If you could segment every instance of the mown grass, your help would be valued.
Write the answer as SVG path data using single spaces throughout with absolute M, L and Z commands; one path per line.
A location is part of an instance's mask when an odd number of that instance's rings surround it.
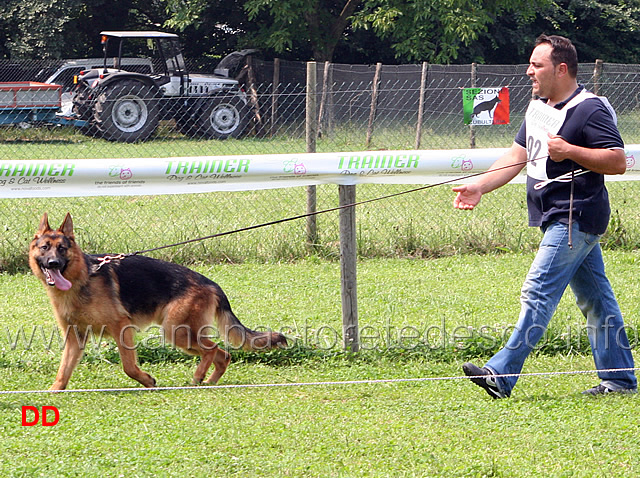
M 526 477 L 531 476 L 631 476 L 638 472 L 640 441 L 637 426 L 637 397 L 584 398 L 577 391 L 593 384 L 593 377 L 572 376 L 522 379 L 517 397 L 498 403 L 482 396 L 465 381 L 433 382 L 410 384 L 321 386 L 260 389 L 198 390 L 151 393 L 110 393 L 37 396 L 3 399 L 0 411 L 3 442 L 2 476 L 108 476 L 147 477 L 220 475 L 231 476 L 294 476 L 298 477 L 395 476 L 478 476 Z M 331 363 L 313 367 L 278 369 L 238 365 L 234 373 L 243 380 L 267 383 L 275 380 L 298 381 L 330 379 L 357 379 L 378 374 L 389 376 L 449 376 L 457 373 L 458 367 L 428 362 L 401 364 L 386 361 L 374 367 Z M 20 408 L 22 404 L 56 406 L 60 411 L 60 423 L 54 427 L 19 427 Z M 587 360 L 546 359 L 533 361 L 529 369 L 539 371 L 589 366 Z M 103 367 L 93 367 L 84 374 L 83 381 L 108 381 L 113 374 Z
M 336 217 L 321 218 L 319 243 L 308 249 L 302 227 L 294 223 L 160 256 L 192 265 L 224 287 L 239 318 L 250 327 L 283 330 L 293 344 L 290 349 L 261 354 L 232 351 L 233 360 L 220 385 L 257 385 L 424 378 L 432 381 L 367 384 L 143 391 L 123 373 L 111 342 L 93 343 L 72 377 L 71 389 L 132 388 L 130 392 L 0 395 L 1 476 L 82 476 L 135 477 L 224 475 L 320 477 L 453 476 L 633 476 L 640 470 L 637 396 L 584 397 L 579 392 L 598 383 L 594 373 L 522 377 L 510 400 L 494 401 L 464 379 L 434 380 L 461 376 L 460 365 L 465 359 L 481 362 L 501 345 L 517 316 L 520 287 L 539 237 L 535 230 L 526 229 L 521 187 L 510 186 L 496 192 L 472 214 L 450 214 L 450 188 L 431 189 L 413 203 L 388 203 L 358 211 L 358 298 L 362 350 L 355 355 L 342 350 Z M 59 222 L 66 211 L 73 211 L 80 243 L 88 252 L 126 252 L 249 224 L 236 212 L 259 207 L 258 219 L 284 218 L 305 203 L 302 193 L 269 204 L 261 194 L 248 192 L 231 195 L 200 195 L 194 204 L 179 198 L 72 199 L 4 201 L 3 238 L 11 252 L 2 251 L 4 273 L 0 273 L 0 381 L 2 391 L 41 390 L 51 385 L 62 353 L 47 298 L 36 278 L 24 272 L 26 243 L 45 209 Z M 78 137 L 31 137 L 2 137 L 0 156 L 20 159 L 71 157 L 117 157 L 229 153 L 230 148 L 259 155 L 270 144 L 258 139 L 200 144 L 175 138 L 131 147 Z M 636 348 L 640 311 L 637 299 L 640 225 L 633 182 L 610 185 L 614 213 L 611 228 L 604 240 L 608 271 Z M 583 371 L 593 369 L 581 315 L 568 294 L 562 301 L 546 337 L 526 364 L 525 372 Z M 188 386 L 197 361 L 160 342 L 155 330 L 138 335 L 138 350 L 143 368 L 155 376 L 160 386 Z M 61 422 L 53 427 L 21 427 L 21 406 L 57 406 Z M 359 188 L 359 199 L 389 193 L 401 187 Z M 362 141 L 346 137 L 340 148 L 325 144 L 320 148 L 361 150 Z M 279 143 L 283 153 L 305 150 L 299 139 Z M 399 147 L 398 142 L 378 131 L 376 147 Z M 466 137 L 447 138 L 448 147 L 466 147 Z M 320 206 L 335 206 L 335 196 L 328 196 Z M 201 212 L 211 202 L 215 213 Z M 172 213 L 161 218 L 163 207 Z
M 235 388 L 55 394 L 0 395 L 0 428 L 3 438 L 0 466 L 1 476 L 200 476 L 204 473 L 232 476 L 517 476 L 630 476 L 640 471 L 637 396 L 583 397 L 580 392 L 598 382 L 594 374 L 523 377 L 510 400 L 495 401 L 465 380 L 438 380 L 409 383 L 310 385 L 263 388 Z M 283 329 L 296 345 L 289 350 L 261 355 L 236 352 L 221 385 L 282 384 L 461 376 L 460 365 L 469 355 L 479 362 L 492 349 L 464 351 L 469 329 L 485 326 L 498 330 L 514 322 L 518 307 L 519 286 L 531 260 L 530 253 L 493 256 L 464 255 L 428 260 L 365 259 L 358 264 L 360 326 L 370 337 L 360 354 L 344 354 L 340 344 L 332 344 L 332 329 L 340 330 L 339 267 L 335 262 L 315 259 L 291 263 L 202 265 L 196 268 L 223 285 L 239 318 L 248 326 Z M 36 339 L 29 350 L 22 344 L 12 348 L 7 332 L 15 339 L 17 328 L 52 330 L 53 321 L 43 288 L 30 274 L 0 274 L 0 369 L 3 390 L 34 390 L 48 387 L 55 374 L 61 351 Z M 122 371 L 108 344 L 91 350 L 75 371 L 70 388 L 138 388 Z M 193 360 L 139 336 L 144 369 L 154 375 L 162 387 L 188 385 L 196 364 Z M 638 277 L 635 271 L 640 253 L 618 251 L 606 253 L 608 272 L 631 331 L 638 327 Z M 594 368 L 590 356 L 576 349 L 535 352 L 526 364 L 525 372 L 580 371 Z M 52 427 L 21 427 L 21 406 L 56 406 L 60 412 L 60 423 Z M 565 296 L 550 329 L 555 336 L 583 322 L 570 296 Z M 428 328 L 460 334 L 456 348 L 440 346 L 436 335 L 416 337 L 414 331 Z

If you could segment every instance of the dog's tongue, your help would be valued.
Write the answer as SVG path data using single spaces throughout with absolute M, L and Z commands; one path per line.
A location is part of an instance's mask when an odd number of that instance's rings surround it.
M 62 276 L 59 270 L 55 269 L 48 269 L 49 275 L 53 280 L 54 284 L 59 290 L 66 291 L 70 289 L 72 285 L 72 283 Z

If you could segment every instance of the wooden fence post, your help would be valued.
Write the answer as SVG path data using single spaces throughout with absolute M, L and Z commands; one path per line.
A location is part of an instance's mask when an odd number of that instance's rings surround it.
M 322 83 L 322 91 L 318 117 L 318 137 L 322 137 L 323 133 L 323 123 L 326 123 L 323 118 L 328 115 L 326 111 L 327 107 L 327 99 L 330 80 L 329 81 L 329 76 L 331 63 L 327 60 L 324 64 L 323 78 Z
M 277 116 L 278 97 L 278 93 L 280 78 L 280 59 L 275 57 L 274 62 L 274 67 L 272 87 L 272 93 L 271 116 L 270 134 L 272 138 L 276 134 Z
M 259 97 L 257 90 L 257 82 L 255 74 L 254 63 L 253 57 L 250 54 L 246 59 L 248 69 L 247 70 L 248 88 L 249 92 L 248 97 L 253 111 L 255 122 L 255 127 L 254 129 L 256 136 L 261 137 L 264 133 L 264 126 L 260 112 Z
M 306 139 L 307 153 L 315 153 L 318 127 L 317 104 L 317 81 L 316 62 L 307 62 L 307 68 L 306 103 Z M 317 242 L 317 217 L 315 214 L 306 217 L 306 227 L 307 245 L 312 248 Z M 307 186 L 307 214 L 312 214 L 316 212 L 317 206 L 316 185 Z
M 414 149 L 419 149 L 421 144 L 421 139 L 422 125 L 424 113 L 424 105 L 426 88 L 426 84 L 428 68 L 428 63 L 423 61 L 422 67 L 419 102 L 418 109 L 418 114 L 416 128 L 416 135 Z
M 593 88 L 593 92 L 596 96 L 600 94 L 601 78 L 603 70 L 603 61 L 600 59 L 596 59 L 595 64 L 593 76 L 593 80 L 594 84 Z
M 370 112 L 366 137 L 365 149 L 369 148 L 372 136 L 375 117 L 376 116 L 377 104 L 379 92 L 379 85 L 381 69 L 382 63 L 377 63 L 373 81 L 372 90 L 372 96 Z
M 357 300 L 357 276 L 356 272 L 357 262 L 356 227 L 356 215 L 355 206 L 340 209 L 339 219 L 340 229 L 341 289 L 343 325 L 343 338 L 345 351 L 358 352 L 359 348 L 359 334 Z M 356 202 L 356 185 L 339 185 L 339 206 L 345 206 Z
M 477 64 L 472 62 L 471 69 L 471 86 L 472 88 L 476 87 L 477 83 Z M 472 123 L 470 126 L 470 148 L 472 149 L 476 147 L 476 134 L 475 127 Z

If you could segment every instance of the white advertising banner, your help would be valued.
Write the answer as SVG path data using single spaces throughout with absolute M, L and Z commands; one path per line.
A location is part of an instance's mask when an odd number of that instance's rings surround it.
M 467 176 L 485 171 L 506 149 L 490 149 L 367 151 L 361 152 L 216 156 L 156 158 L 50 160 L 0 160 L 0 198 L 144 195 L 173 194 L 262 189 L 327 184 L 351 185 L 369 183 L 406 184 L 430 184 L 446 181 L 464 180 Z M 628 145 L 626 149 L 628 171 L 625 175 L 613 176 L 608 179 L 631 180 L 640 179 L 640 152 L 640 145 Z M 523 181 L 525 176 L 519 176 L 515 181 Z

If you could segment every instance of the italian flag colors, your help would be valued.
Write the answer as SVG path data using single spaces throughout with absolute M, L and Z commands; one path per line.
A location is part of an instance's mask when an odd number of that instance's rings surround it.
M 463 89 L 463 103 L 464 125 L 486 125 L 509 124 L 509 91 L 508 87 L 502 87 L 498 88 L 467 88 Z

